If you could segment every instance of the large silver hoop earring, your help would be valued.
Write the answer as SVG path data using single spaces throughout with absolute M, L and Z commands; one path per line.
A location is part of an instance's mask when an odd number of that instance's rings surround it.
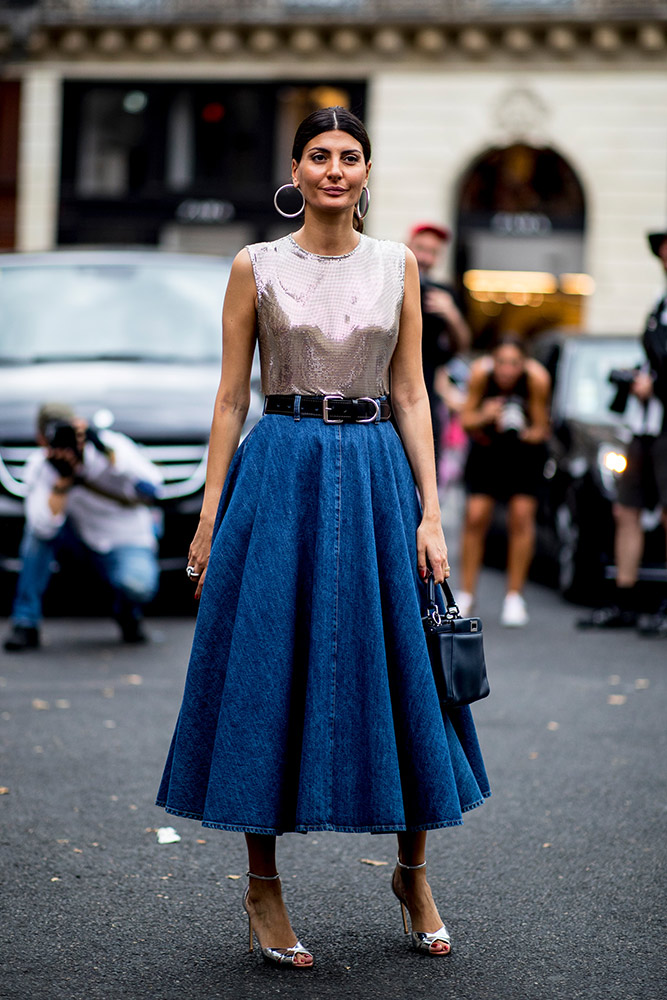
M 362 191 L 359 201 L 355 207 L 355 212 L 359 220 L 363 221 L 368 213 L 370 205 L 370 193 L 368 187 L 365 186 Z M 366 198 L 363 212 L 361 211 L 360 206 L 365 192 Z
M 274 195 L 274 205 L 278 213 L 282 216 L 289 219 L 298 217 L 305 210 L 305 198 L 300 189 L 291 184 L 285 184 L 277 189 Z M 301 196 L 303 203 L 297 212 L 291 213 L 284 212 L 278 205 L 278 197 L 281 191 L 286 189 L 297 190 Z

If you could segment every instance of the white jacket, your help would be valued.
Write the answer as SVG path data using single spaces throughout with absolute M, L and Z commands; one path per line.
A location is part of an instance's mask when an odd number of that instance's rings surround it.
M 73 522 L 74 528 L 88 547 L 98 553 L 106 553 L 120 546 L 138 546 L 157 549 L 153 517 L 150 509 L 143 505 L 127 506 L 93 492 L 84 485 L 74 485 L 68 494 L 62 515 L 53 515 L 48 502 L 54 483 L 60 476 L 47 459 L 46 450 L 41 450 L 30 457 L 26 470 L 26 485 L 28 489 L 25 505 L 27 527 L 42 539 L 54 538 L 68 517 Z M 138 496 L 135 487 L 137 482 L 146 481 L 156 486 L 161 482 L 160 473 L 132 440 L 120 433 L 106 430 L 99 433 L 100 440 L 113 454 L 105 457 L 90 441 L 85 443 L 82 466 L 76 471 L 79 478 L 121 498 L 132 500 Z

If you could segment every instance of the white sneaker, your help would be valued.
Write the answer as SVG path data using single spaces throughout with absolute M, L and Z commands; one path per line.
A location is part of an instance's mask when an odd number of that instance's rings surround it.
M 474 603 L 474 595 L 467 592 L 461 592 L 456 595 L 456 601 L 461 617 L 465 618 L 470 616 Z
M 503 604 L 500 621 L 503 626 L 510 627 L 523 627 L 528 623 L 529 619 L 524 598 L 517 592 L 508 592 L 505 597 Z

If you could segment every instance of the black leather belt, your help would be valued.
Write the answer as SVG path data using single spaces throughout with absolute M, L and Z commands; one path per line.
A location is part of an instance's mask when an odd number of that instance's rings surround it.
M 302 417 L 320 418 L 326 423 L 369 423 L 389 420 L 391 416 L 390 402 L 385 398 L 374 399 L 370 397 L 348 398 L 332 394 L 333 395 L 269 395 L 265 398 L 264 413 L 292 416 L 296 420 Z

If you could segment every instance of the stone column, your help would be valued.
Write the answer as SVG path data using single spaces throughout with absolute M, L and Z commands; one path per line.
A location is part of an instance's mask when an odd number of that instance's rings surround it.
M 18 167 L 16 245 L 19 251 L 38 251 L 50 249 L 56 245 L 61 143 L 62 80 L 58 72 L 49 67 L 28 68 L 23 78 L 19 130 L 19 158 Z

